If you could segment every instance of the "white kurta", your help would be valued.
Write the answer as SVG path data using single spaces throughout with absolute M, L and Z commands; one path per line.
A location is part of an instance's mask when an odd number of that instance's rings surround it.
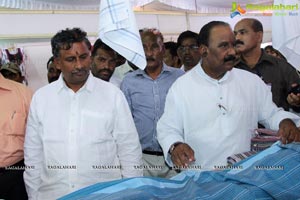
M 142 176 L 142 171 L 135 168 L 142 164 L 141 155 L 141 149 L 136 129 L 126 100 L 122 92 L 117 88 L 111 84 L 96 78 L 90 75 L 86 83 L 80 90 L 75 93 L 65 85 L 61 75 L 60 79 L 42 88 L 35 93 L 31 104 L 26 133 L 25 144 L 25 164 L 30 167 L 34 167 L 34 169 L 26 169 L 24 176 L 27 191 L 30 199 L 39 200 L 54 199 L 86 186 L 99 182 L 119 179 L 123 177 L 127 177 Z
M 274 129 L 278 129 L 280 121 L 285 118 L 292 118 L 299 122 L 299 117 L 291 113 L 286 112 L 276 106 L 272 101 L 272 95 L 270 91 L 259 77 L 246 71 L 240 70 L 235 68 L 225 74 L 225 76 L 220 80 L 211 79 L 203 70 L 199 63 L 188 73 L 177 80 L 170 89 L 166 101 L 165 110 L 157 126 L 158 136 L 158 140 L 163 149 L 166 160 L 171 166 L 172 164 L 168 151 L 171 145 L 178 141 L 188 143 L 195 152 L 196 161 L 192 167 L 197 169 L 210 170 L 220 166 L 226 166 L 226 158 L 234 153 L 238 153 L 250 150 L 250 141 L 253 131 L 257 126 L 258 121 L 263 124 L 268 128 Z

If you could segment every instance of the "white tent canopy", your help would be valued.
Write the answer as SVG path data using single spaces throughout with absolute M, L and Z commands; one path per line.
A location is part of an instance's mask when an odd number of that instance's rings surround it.
M 141 9 L 144 11 L 167 11 L 181 11 L 201 13 L 222 12 L 228 12 L 231 8 L 233 0 L 169 0 L 130 0 L 133 6 L 137 9 Z M 99 4 L 101 0 L 37 0 L 1 0 L 1 7 L 21 9 L 28 10 L 99 10 Z M 241 0 L 237 2 L 243 7 L 248 3 L 255 4 L 272 4 L 273 0 Z

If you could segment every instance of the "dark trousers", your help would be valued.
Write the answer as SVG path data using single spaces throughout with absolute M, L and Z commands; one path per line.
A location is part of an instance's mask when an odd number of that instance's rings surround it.
M 23 174 L 24 170 L 22 169 L 18 169 L 16 168 L 24 166 L 24 162 L 23 160 L 11 166 L 10 165 L 11 169 L 9 169 L 9 167 L 4 168 L 0 168 L 0 199 L 11 200 L 28 200 L 28 199 L 23 178 Z

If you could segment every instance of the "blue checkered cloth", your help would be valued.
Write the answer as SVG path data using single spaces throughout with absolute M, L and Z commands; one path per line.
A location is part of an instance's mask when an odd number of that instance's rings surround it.
M 245 200 L 262 199 L 284 199 L 288 200 L 295 199 L 300 199 L 300 143 L 295 143 L 286 145 L 282 145 L 278 142 L 266 150 L 236 164 L 233 168 L 222 171 L 211 171 L 201 172 L 189 171 L 183 172 L 171 179 L 153 178 L 147 177 L 126 179 L 103 183 L 96 184 L 78 191 L 59 199 L 62 200 L 77 200 L 82 199 L 86 200 L 105 199 L 113 200 L 122 199 L 173 199 L 177 200 L 190 199 L 241 199 Z
M 128 60 L 133 63 L 138 67 L 143 70 L 146 65 L 146 60 L 144 51 L 138 30 L 134 14 L 129 0 L 101 0 L 100 4 L 99 25 L 99 36 L 102 41 Z

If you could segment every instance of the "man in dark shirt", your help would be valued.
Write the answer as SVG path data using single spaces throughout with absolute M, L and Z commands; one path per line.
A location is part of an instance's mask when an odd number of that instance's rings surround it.
M 291 108 L 298 113 L 300 110 L 300 94 L 288 94 L 291 87 L 296 85 L 300 83 L 300 80 L 295 68 L 285 61 L 280 59 L 275 58 L 267 54 L 264 50 L 260 48 L 262 42 L 263 34 L 263 28 L 262 24 L 258 20 L 250 18 L 240 20 L 235 26 L 234 31 L 236 39 L 236 49 L 239 54 L 240 52 L 240 61 L 235 67 L 246 70 L 256 74 L 262 78 L 267 85 L 269 85 L 273 95 L 273 100 L 276 105 L 283 108 L 288 111 Z

